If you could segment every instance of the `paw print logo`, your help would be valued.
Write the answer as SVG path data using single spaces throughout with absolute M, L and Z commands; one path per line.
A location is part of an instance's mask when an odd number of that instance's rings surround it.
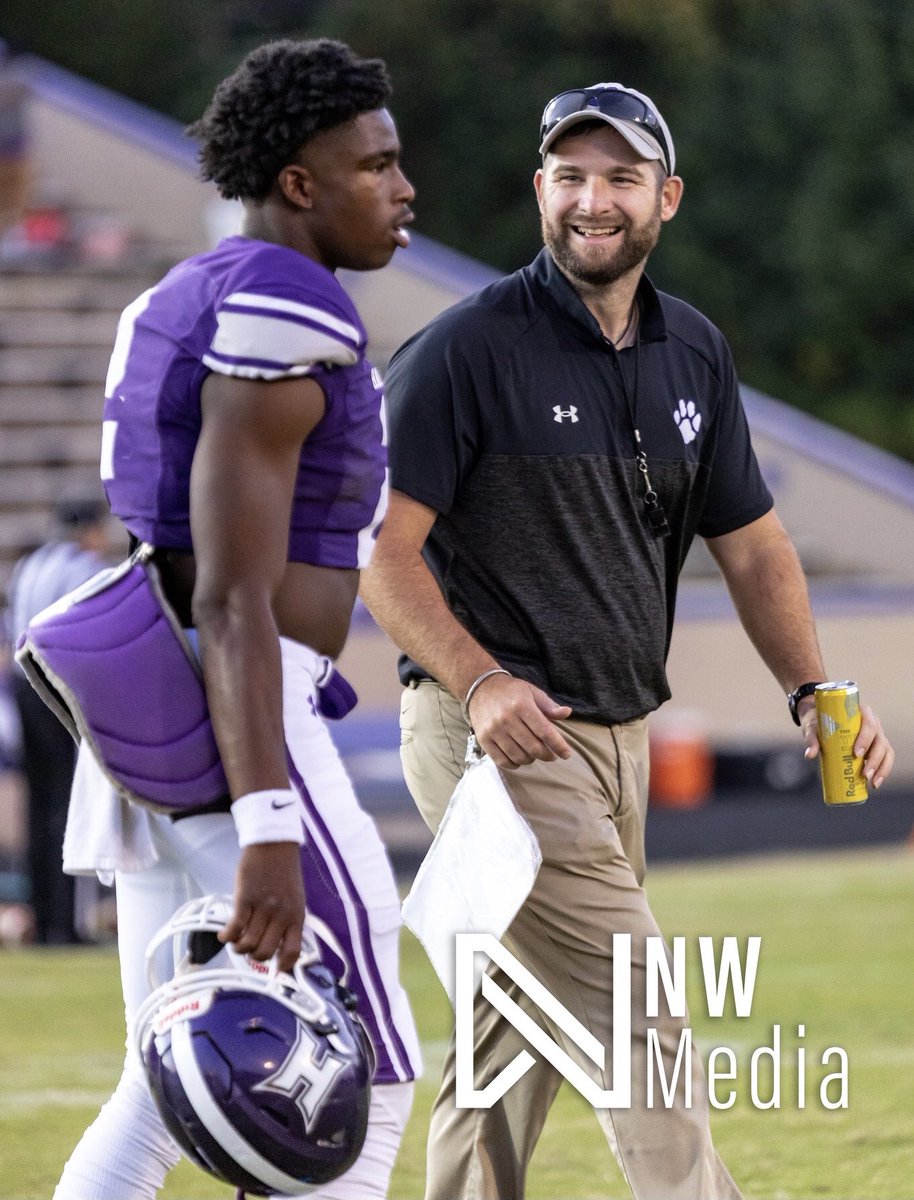
M 697 411 L 694 401 L 681 399 L 673 412 L 674 419 L 685 444 L 687 445 L 694 441 L 700 429 L 702 420 L 701 413 Z

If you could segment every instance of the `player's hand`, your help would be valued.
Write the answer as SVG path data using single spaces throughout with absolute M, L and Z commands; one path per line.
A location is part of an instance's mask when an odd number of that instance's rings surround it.
M 864 759 L 863 775 L 877 790 L 891 773 L 895 757 L 895 753 L 882 728 L 881 723 L 869 705 L 861 705 L 861 727 L 854 745 L 854 755 Z M 817 718 L 814 699 L 810 696 L 799 703 L 798 708 L 804 740 L 806 744 L 805 756 L 809 759 L 815 758 L 820 752 Z
M 569 717 L 572 711 L 570 707 L 558 704 L 539 688 L 508 675 L 492 675 L 475 690 L 470 703 L 471 722 L 478 743 L 500 769 L 512 769 L 538 760 L 550 762 L 571 757 L 571 750 L 554 722 Z
M 234 943 L 236 951 L 263 962 L 276 954 L 279 970 L 290 971 L 301 954 L 305 904 L 299 845 L 292 842 L 274 842 L 249 845 L 242 850 L 235 881 L 234 913 L 218 936 L 221 941 Z

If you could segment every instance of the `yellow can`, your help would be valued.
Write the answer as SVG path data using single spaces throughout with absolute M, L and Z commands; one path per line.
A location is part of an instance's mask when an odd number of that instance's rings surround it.
M 831 805 L 852 805 L 864 803 L 868 796 L 866 780 L 863 775 L 863 758 L 855 757 L 853 750 L 862 722 L 859 701 L 859 689 L 853 680 L 818 684 L 815 690 L 815 697 L 820 747 L 820 764 L 824 803 Z

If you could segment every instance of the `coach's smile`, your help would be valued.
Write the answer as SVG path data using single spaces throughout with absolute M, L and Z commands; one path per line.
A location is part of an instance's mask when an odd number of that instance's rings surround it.
M 587 241 L 603 241 L 608 240 L 623 232 L 623 226 L 619 225 L 597 228 L 593 228 L 577 225 L 571 225 L 570 227 L 575 234 Z

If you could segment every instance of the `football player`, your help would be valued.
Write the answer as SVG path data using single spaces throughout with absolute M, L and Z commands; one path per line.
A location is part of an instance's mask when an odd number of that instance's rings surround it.
M 365 357 L 366 330 L 334 271 L 380 269 L 408 242 L 413 189 L 401 170 L 387 71 L 380 60 L 362 60 L 339 41 L 275 42 L 256 49 L 217 89 L 205 115 L 189 130 L 201 143 L 202 172 L 225 198 L 243 201 L 242 233 L 177 266 L 122 314 L 107 379 L 101 471 L 110 505 L 136 542 L 151 544 L 169 603 L 198 640 L 211 716 L 230 789 L 224 804 L 177 819 L 133 809 L 130 820 L 147 825 L 139 842 L 109 843 L 95 864 L 116 869 L 120 960 L 128 1026 L 148 993 L 143 957 L 150 937 L 188 897 L 233 893 L 234 909 L 219 936 L 239 953 L 289 970 L 299 957 L 305 908 L 324 935 L 325 961 L 360 998 L 359 1014 L 372 1040 L 376 1060 L 366 1149 L 348 1173 L 310 1195 L 341 1200 L 384 1196 L 409 1107 L 420 1054 L 408 1002 L 398 980 L 399 903 L 389 863 L 372 821 L 360 808 L 319 713 L 320 690 L 345 642 L 358 585 L 386 501 L 380 379 Z M 69 1160 L 55 1194 L 57 1200 L 135 1200 L 154 1197 L 179 1154 L 153 1105 L 137 1053 L 130 1049 L 119 1086 Z

